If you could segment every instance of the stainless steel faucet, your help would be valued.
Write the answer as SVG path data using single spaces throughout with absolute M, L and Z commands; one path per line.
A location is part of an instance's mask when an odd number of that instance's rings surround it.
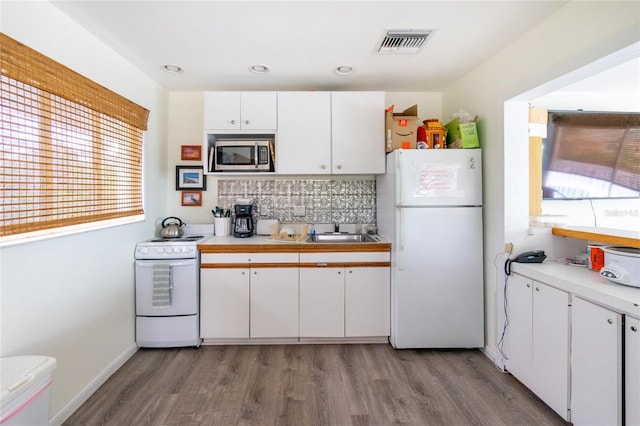
M 339 229 L 340 224 L 339 223 L 335 223 L 334 226 L 334 231 L 335 233 L 339 233 L 340 232 Z

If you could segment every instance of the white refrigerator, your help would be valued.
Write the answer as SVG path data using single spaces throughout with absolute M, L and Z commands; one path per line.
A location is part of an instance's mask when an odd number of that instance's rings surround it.
M 377 221 L 379 234 L 392 243 L 391 287 L 391 345 L 396 348 L 476 348 L 484 346 L 483 240 L 481 149 L 432 149 L 428 150 L 395 150 L 387 155 L 386 174 L 377 177 Z

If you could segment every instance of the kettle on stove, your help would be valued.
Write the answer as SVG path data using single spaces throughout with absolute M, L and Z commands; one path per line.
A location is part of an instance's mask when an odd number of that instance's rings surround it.
M 187 224 L 177 217 L 166 217 L 162 222 L 162 228 L 160 231 L 160 236 L 164 238 L 178 238 L 182 237 L 184 233 L 183 227 Z
M 252 216 L 251 212 L 252 208 L 252 204 L 236 204 L 234 207 L 235 216 L 233 233 L 234 237 L 240 238 L 251 237 L 254 231 L 254 225 Z

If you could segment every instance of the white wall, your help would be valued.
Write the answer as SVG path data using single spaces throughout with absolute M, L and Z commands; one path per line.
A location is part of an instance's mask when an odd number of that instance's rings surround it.
M 135 352 L 134 327 L 134 282 L 133 255 L 135 243 L 149 237 L 153 231 L 155 218 L 164 213 L 166 174 L 162 168 L 166 142 L 166 94 L 163 89 L 60 12 L 50 2 L 2 2 L 1 24 L 4 33 L 139 104 L 151 111 L 144 145 L 145 210 L 148 221 L 13 246 L 0 249 L 0 280 L 1 334 L 0 357 L 30 354 L 51 356 L 57 359 L 51 398 L 52 424 L 60 424 L 118 367 Z
M 443 92 L 443 114 L 448 115 L 462 108 L 481 117 L 478 124 L 484 157 L 485 256 L 486 335 L 488 350 L 495 350 L 498 330 L 498 313 L 501 309 L 496 301 L 503 277 L 502 269 L 504 244 L 509 241 L 517 243 L 527 239 L 528 219 L 528 199 L 522 194 L 528 194 L 527 101 L 532 98 L 516 98 L 522 94 L 631 44 L 637 41 L 640 12 L 638 2 L 570 2 L 494 56 L 468 74 Z

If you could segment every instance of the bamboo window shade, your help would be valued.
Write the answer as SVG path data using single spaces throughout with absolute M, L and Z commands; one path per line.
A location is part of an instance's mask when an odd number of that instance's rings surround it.
M 623 187 L 635 190 L 640 190 L 640 114 L 634 113 L 607 114 L 585 113 L 577 115 L 556 113 L 553 124 L 555 144 L 550 156 L 550 170 L 571 173 L 612 182 Z
M 0 166 L 2 205 L 0 216 L 0 237 L 142 214 L 142 149 L 143 133 L 147 128 L 149 111 L 0 32 L 1 63 L 0 88 L 0 115 L 1 149 Z

